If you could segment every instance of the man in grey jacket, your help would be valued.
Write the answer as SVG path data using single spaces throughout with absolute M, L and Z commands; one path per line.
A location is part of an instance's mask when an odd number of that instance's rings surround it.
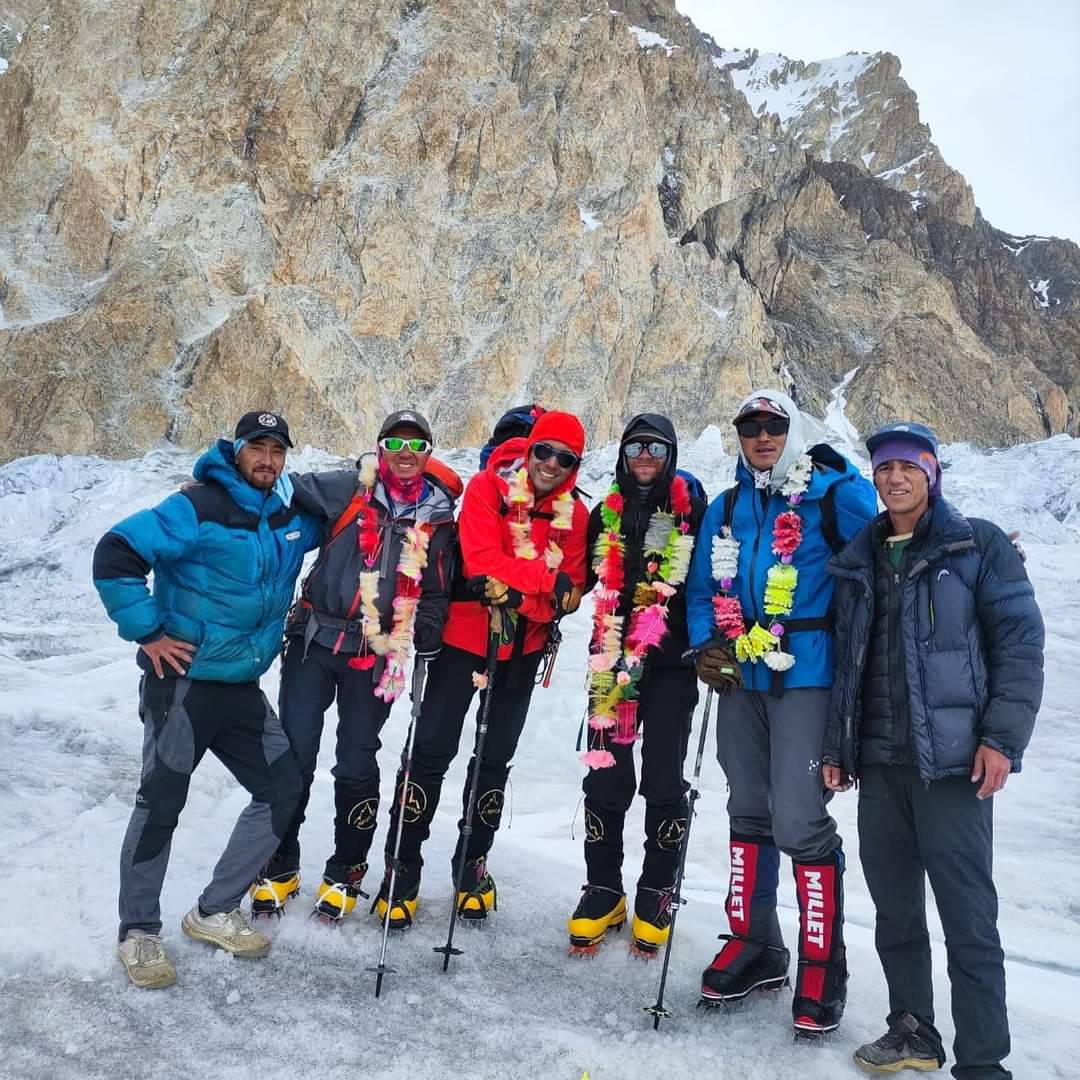
M 876 945 L 889 988 L 888 1032 L 855 1052 L 855 1062 L 868 1073 L 936 1070 L 946 1059 L 934 1022 L 930 944 L 926 921 L 925 879 L 928 875 L 945 932 L 955 1031 L 953 1076 L 967 1080 L 1011 1077 L 1001 1063 L 1010 1048 L 1005 998 L 1004 960 L 997 929 L 997 898 L 992 877 L 992 797 L 1020 767 L 1042 697 L 1044 627 L 1021 557 L 1001 530 L 983 519 L 967 519 L 942 498 L 937 438 L 922 424 L 894 422 L 868 439 L 876 490 L 886 508 L 829 565 L 837 578 L 835 672 L 823 758 L 823 781 L 830 790 L 843 791 L 858 776 L 860 857 L 876 911 Z
M 364 455 L 356 468 L 294 476 L 295 503 L 324 522 L 321 548 L 286 625 L 278 712 L 300 767 L 303 783 L 299 804 L 275 852 L 252 891 L 252 912 L 257 915 L 279 914 L 300 888 L 300 831 L 314 778 L 326 711 L 336 697 L 338 717 L 334 779 L 334 847 L 316 891 L 314 914 L 330 924 L 341 920 L 355 909 L 376 824 L 379 795 L 378 738 L 395 699 L 404 689 L 404 671 L 412 651 L 428 660 L 438 653 L 449 600 L 454 534 L 454 495 L 447 487 L 448 478 L 457 484 L 456 474 L 432 461 L 433 435 L 427 419 L 411 408 L 390 414 L 379 429 L 377 455 Z

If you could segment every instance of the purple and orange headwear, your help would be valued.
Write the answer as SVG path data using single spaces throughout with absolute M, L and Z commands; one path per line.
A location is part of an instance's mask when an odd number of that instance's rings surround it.
M 927 476 L 930 498 L 941 496 L 942 472 L 938 458 L 938 438 L 928 426 L 914 422 L 893 422 L 878 429 L 865 442 L 871 457 L 872 466 L 875 470 L 879 465 L 892 460 L 906 461 L 918 465 Z

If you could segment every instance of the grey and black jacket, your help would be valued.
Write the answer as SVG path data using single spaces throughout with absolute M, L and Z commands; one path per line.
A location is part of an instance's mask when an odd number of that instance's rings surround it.
M 986 520 L 965 518 L 945 500 L 936 499 L 918 524 L 904 554 L 893 595 L 899 606 L 898 618 L 901 670 L 890 674 L 906 683 L 905 729 L 909 722 L 915 762 L 924 781 L 969 773 L 977 747 L 982 743 L 1009 756 L 1013 771 L 1018 771 L 1042 700 L 1044 624 L 1021 559 L 1001 529 Z M 829 571 L 836 576 L 834 673 L 823 759 L 856 776 L 861 765 L 865 715 L 863 696 L 868 653 L 874 628 L 876 550 L 888 531 L 888 516 L 882 513 L 829 562 Z
M 355 519 L 335 535 L 334 526 L 362 488 L 358 469 L 347 469 L 293 476 L 294 502 L 306 511 L 322 516 L 325 524 L 321 546 L 315 563 L 303 582 L 300 599 L 286 626 L 286 636 L 303 634 L 307 647 L 313 642 L 338 652 L 357 653 L 362 643 L 359 615 L 359 577 L 365 569 Z M 379 576 L 378 605 L 383 631 L 390 631 L 397 584 L 396 571 L 407 529 L 416 524 L 430 529 L 427 562 L 421 582 L 422 592 L 415 615 L 414 638 L 418 650 L 438 649 L 448 608 L 455 561 L 454 499 L 440 486 L 425 475 L 423 495 L 417 504 L 395 510 L 381 483 L 377 481 L 370 502 L 377 515 L 381 542 L 377 565 Z

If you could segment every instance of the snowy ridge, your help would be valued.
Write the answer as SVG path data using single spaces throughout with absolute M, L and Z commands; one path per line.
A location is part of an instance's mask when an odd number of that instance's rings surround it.
M 327 733 L 304 833 L 303 892 L 286 918 L 268 929 L 276 943 L 268 961 L 245 965 L 182 938 L 177 924 L 203 884 L 245 799 L 221 765 L 209 756 L 197 770 L 175 840 L 162 902 L 166 942 L 180 971 L 177 988 L 154 994 L 128 988 L 114 956 L 117 856 L 138 778 L 140 738 L 132 647 L 117 638 L 92 589 L 89 564 L 95 541 L 119 518 L 164 497 L 189 475 L 193 456 L 164 446 L 134 461 L 34 456 L 0 467 L 0 797 L 14 877 L 0 894 L 0 1007 L 5 1019 L 4 1078 L 296 1076 L 414 1078 L 477 1077 L 615 1080 L 673 1080 L 700 1075 L 829 1080 L 852 1074 L 851 1048 L 879 1034 L 888 1003 L 872 943 L 873 915 L 856 857 L 855 800 L 850 794 L 832 803 L 849 852 L 847 930 L 851 975 L 848 1009 L 840 1035 L 812 1055 L 790 1043 L 788 996 L 720 1014 L 694 1012 L 699 974 L 717 948 L 727 881 L 725 785 L 709 744 L 688 856 L 687 907 L 680 913 L 666 1000 L 676 1015 L 655 1035 L 640 1006 L 654 1002 L 660 965 L 632 961 L 619 934 L 589 963 L 566 958 L 564 925 L 582 881 L 579 763 L 573 746 L 582 711 L 590 603 L 568 621 L 552 688 L 537 691 L 513 771 L 512 808 L 491 857 L 502 901 L 489 931 L 456 935 L 464 953 L 444 976 L 430 948 L 443 941 L 450 894 L 447 865 L 454 840 L 466 751 L 455 760 L 432 831 L 417 926 L 389 944 L 394 968 L 378 1004 L 365 966 L 376 961 L 380 931 L 363 909 L 336 933 L 305 918 L 331 840 L 333 739 Z M 1023 530 L 1030 570 L 1050 629 L 1045 704 L 1021 775 L 1013 777 L 996 805 L 996 861 L 1017 1077 L 1067 1076 L 1080 1000 L 1080 848 L 1080 742 L 1074 718 L 1080 679 L 1080 440 L 1063 437 L 986 454 L 962 444 L 944 448 L 945 493 L 965 510 Z M 713 426 L 679 455 L 715 496 L 730 483 L 734 462 Z M 384 809 L 406 727 L 408 704 L 402 700 L 382 733 Z M 587 454 L 579 485 L 597 499 L 610 479 L 614 445 Z M 627 885 L 635 881 L 641 854 L 642 805 L 637 799 L 627 821 Z M 932 921 L 939 1023 L 951 1040 L 940 928 Z M 796 916 L 786 859 L 781 879 L 782 922 L 791 945 Z M 851 374 L 837 388 L 825 423 L 849 442 L 842 398 Z M 334 459 L 308 448 L 292 464 L 298 469 L 326 467 Z M 475 450 L 445 455 L 464 474 L 474 468 Z M 263 682 L 274 701 L 277 668 Z M 385 811 L 374 844 L 384 842 Z
M 663 48 L 667 56 L 671 56 L 677 46 L 672 45 L 669 40 L 656 33 L 637 26 L 632 26 L 628 29 L 635 37 L 640 48 L 645 49 L 656 47 Z
M 1038 236 L 1034 235 L 1026 236 L 1015 236 L 1004 234 L 1001 242 L 1003 247 L 1015 256 L 1020 256 L 1028 246 L 1033 243 L 1044 243 L 1050 241 L 1049 237 Z
M 717 67 L 728 72 L 736 89 L 743 93 L 755 115 L 775 114 L 785 129 L 806 118 L 809 113 L 827 109 L 833 114 L 823 159 L 830 162 L 832 149 L 846 131 L 849 123 L 862 113 L 855 85 L 858 79 L 877 58 L 877 54 L 852 53 L 841 57 L 805 63 L 777 54 L 738 50 L 721 50 L 712 60 Z
M 721 50 L 719 55 L 713 58 L 713 63 L 723 70 L 728 70 L 735 86 L 747 99 L 753 111 L 759 115 L 766 109 L 779 117 L 782 125 L 800 117 L 811 100 L 825 90 L 835 90 L 852 100 L 854 83 L 874 59 L 871 54 L 853 53 L 841 57 L 805 63 L 777 54 L 738 50 Z

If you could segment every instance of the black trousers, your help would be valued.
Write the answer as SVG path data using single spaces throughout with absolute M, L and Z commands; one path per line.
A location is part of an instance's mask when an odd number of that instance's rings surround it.
M 642 680 L 638 712 L 642 737 L 640 793 L 646 802 L 644 857 L 639 886 L 665 890 L 674 884 L 687 822 L 687 785 L 683 770 L 698 692 L 696 673 L 689 667 L 649 669 Z M 622 891 L 623 836 L 625 815 L 632 802 L 636 785 L 633 745 L 616 745 L 607 737 L 603 743 L 615 757 L 614 767 L 590 770 L 583 779 L 585 823 L 584 851 L 588 883 Z M 597 733 L 590 730 L 590 746 L 594 745 Z
M 406 894 L 418 885 L 423 861 L 420 848 L 429 835 L 445 775 L 458 750 L 466 715 L 477 691 L 472 675 L 484 671 L 487 659 L 445 644 L 437 658 L 431 663 L 415 737 L 410 787 L 407 793 L 396 895 Z M 524 655 L 511 684 L 511 663 L 499 662 L 490 688 L 479 692 L 481 710 L 488 693 L 494 693 L 479 773 L 476 806 L 465 855 L 470 861 L 488 853 L 501 822 L 506 781 L 527 714 L 541 651 Z M 399 771 L 391 823 L 386 842 L 386 858 L 392 857 L 402 778 Z M 467 805 L 470 777 L 475 766 L 475 752 L 469 762 L 462 794 L 463 816 Z M 460 838 L 450 865 L 453 875 L 461 842 Z
M 134 928 L 154 934 L 161 932 L 160 895 L 170 854 L 172 836 L 187 798 L 191 775 L 209 749 L 253 797 L 240 816 L 198 904 L 208 915 L 235 909 L 285 829 L 299 798 L 300 777 L 283 728 L 256 682 L 235 684 L 178 678 L 159 679 L 149 673 L 141 678 L 139 712 L 143 725 L 143 765 L 140 785 L 121 851 L 119 912 L 121 941 Z
M 326 865 L 326 874 L 340 881 L 348 868 L 365 862 L 374 833 L 379 801 L 379 770 L 376 755 L 381 746 L 379 735 L 392 707 L 374 694 L 372 671 L 349 668 L 350 656 L 311 642 L 305 659 L 302 638 L 290 638 L 282 665 L 279 704 L 281 720 L 298 761 L 303 783 L 301 800 L 268 870 L 275 875 L 300 868 L 299 834 L 310 795 L 326 711 L 337 700 L 336 762 L 333 769 L 335 802 L 334 851 Z
M 925 880 L 928 876 L 945 933 L 955 1032 L 953 1075 L 966 1080 L 984 1080 L 1011 1076 L 999 1063 L 1011 1050 L 1006 1008 L 1004 958 L 996 925 L 998 901 L 992 878 L 992 799 L 979 801 L 968 777 L 955 777 L 924 784 L 915 767 L 869 766 L 861 769 L 858 814 L 861 863 L 876 910 L 876 946 L 889 988 L 891 1017 L 907 1011 L 928 1025 L 934 1025 L 930 941 L 927 929 Z

